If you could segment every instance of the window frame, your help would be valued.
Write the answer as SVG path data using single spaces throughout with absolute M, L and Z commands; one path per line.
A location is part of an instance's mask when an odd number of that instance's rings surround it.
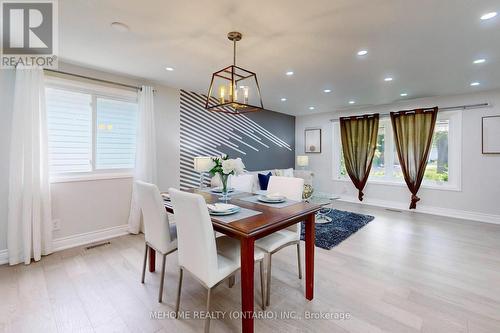
M 448 157 L 449 173 L 447 182 L 422 180 L 421 187 L 435 190 L 461 191 L 462 184 L 461 173 L 462 163 L 461 164 L 462 145 L 462 111 L 447 111 L 438 113 L 437 121 L 444 120 L 449 120 L 448 145 Z M 386 167 L 384 177 L 369 177 L 367 184 L 373 184 L 406 187 L 404 179 L 399 180 L 393 177 L 394 171 L 394 162 L 398 157 L 394 150 L 394 142 L 391 122 L 389 117 L 379 119 L 381 123 L 385 125 L 384 154 L 384 164 Z M 332 180 L 336 181 L 349 182 L 351 181 L 349 177 L 340 174 L 341 139 L 340 136 L 340 125 L 338 121 L 332 123 L 333 142 L 332 157 Z
M 50 183 L 85 181 L 126 178 L 132 178 L 134 173 L 134 168 L 98 169 L 96 169 L 97 127 L 96 121 L 97 117 L 97 99 L 102 98 L 138 104 L 138 96 L 137 91 L 90 83 L 81 81 L 71 80 L 53 76 L 47 76 L 45 79 L 45 89 L 49 88 L 87 94 L 91 95 L 91 104 L 90 104 L 92 115 L 91 114 L 92 124 L 92 152 L 91 171 L 83 172 L 71 172 L 50 174 Z

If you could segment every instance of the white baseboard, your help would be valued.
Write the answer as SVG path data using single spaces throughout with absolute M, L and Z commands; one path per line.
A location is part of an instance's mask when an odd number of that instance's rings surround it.
M 475 221 L 496 224 L 500 224 L 500 215 L 489 214 L 478 212 L 469 211 L 422 205 L 417 205 L 417 210 L 410 210 L 407 203 L 403 203 L 394 201 L 364 198 L 364 199 L 361 203 L 357 197 L 341 195 L 339 201 L 379 207 L 411 212 L 427 214 Z
M 80 234 L 73 235 L 65 237 L 58 238 L 53 240 L 53 251 L 55 252 L 70 248 L 88 244 L 105 240 L 116 237 L 121 236 L 128 234 L 128 224 L 103 229 Z
M 125 235 L 129 234 L 128 229 L 128 224 L 107 228 L 90 232 L 84 233 L 53 239 L 53 252 L 55 252 L 75 247 L 93 243 L 102 241 L 116 237 Z M 0 265 L 6 264 L 9 262 L 8 255 L 8 251 L 9 250 L 5 249 L 0 251 Z
M 0 265 L 7 264 L 9 262 L 8 255 L 8 250 L 6 249 L 2 250 L 0 250 Z

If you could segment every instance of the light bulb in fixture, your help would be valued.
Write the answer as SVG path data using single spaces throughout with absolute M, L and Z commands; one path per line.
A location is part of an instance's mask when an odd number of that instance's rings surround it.
M 368 51 L 366 50 L 361 50 L 357 52 L 357 55 L 360 56 L 364 56 L 368 54 Z
M 287 98 L 286 98 L 282 97 L 284 98 L 279 99 L 283 102 L 287 101 Z
M 470 83 L 470 86 L 479 86 L 480 84 L 480 82 L 474 82 Z
M 168 71 L 173 71 L 174 69 L 175 68 L 169 67 L 164 68 Z
M 329 93 L 333 90 L 329 89 L 324 89 L 323 92 L 325 93 Z
M 309 106 L 309 110 L 313 110 L 316 108 L 313 106 Z
M 405 97 L 409 95 L 406 93 L 401 93 L 400 95 L 401 97 Z
M 288 71 L 285 73 L 287 76 L 291 76 L 294 75 L 294 72 L 292 71 Z
M 387 82 L 393 81 L 393 78 L 391 77 L 387 77 L 383 80 Z
M 351 104 L 355 104 L 355 101 L 351 100 L 347 103 Z
M 484 59 L 477 59 L 472 62 L 475 64 L 480 64 L 485 63 L 486 60 Z

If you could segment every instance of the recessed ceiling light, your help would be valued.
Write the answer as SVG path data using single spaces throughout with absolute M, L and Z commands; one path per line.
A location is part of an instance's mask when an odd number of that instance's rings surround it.
M 387 82 L 393 81 L 393 78 L 391 77 L 387 77 L 383 80 Z
M 474 82 L 470 83 L 470 86 L 478 86 L 481 84 L 478 82 Z
M 121 22 L 112 22 L 111 25 L 112 28 L 120 32 L 127 32 L 129 31 L 129 27 L 125 24 Z
M 329 93 L 333 90 L 329 89 L 324 89 L 323 92 L 325 93 Z
M 368 54 L 368 51 L 366 50 L 361 50 L 357 52 L 357 55 L 360 56 L 364 56 Z
M 485 62 L 487 60 L 483 59 L 477 59 L 472 62 L 475 64 L 481 64 Z
M 490 13 L 485 13 L 485 14 L 481 16 L 481 20 L 488 20 L 493 18 L 497 16 L 497 12 L 488 12 Z
M 286 74 L 287 76 L 291 76 L 295 74 L 294 73 L 293 71 L 287 71 Z
M 287 100 L 287 98 L 286 98 L 282 97 L 284 98 L 279 99 L 283 102 Z
M 351 100 L 347 103 L 351 104 L 355 104 L 355 101 L 353 100 Z
M 174 69 L 175 68 L 169 67 L 164 68 L 168 71 L 173 71 Z
M 309 110 L 313 110 L 316 108 L 313 106 L 309 106 Z
M 401 93 L 400 95 L 401 97 L 405 97 L 409 95 L 406 93 Z

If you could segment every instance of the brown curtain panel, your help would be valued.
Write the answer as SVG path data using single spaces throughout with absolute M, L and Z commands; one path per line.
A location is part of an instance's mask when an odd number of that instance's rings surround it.
M 363 201 L 363 190 L 367 182 L 376 148 L 379 120 L 379 114 L 370 114 L 361 116 L 341 117 L 340 122 L 342 146 L 346 170 L 353 183 L 358 190 L 358 200 Z
M 391 112 L 391 120 L 393 129 L 395 145 L 405 181 L 412 194 L 411 199 L 410 209 L 415 209 L 417 203 L 420 199 L 417 194 L 424 176 L 430 150 L 437 116 L 438 108 L 436 107 L 432 109 L 420 109 L 408 111 Z

